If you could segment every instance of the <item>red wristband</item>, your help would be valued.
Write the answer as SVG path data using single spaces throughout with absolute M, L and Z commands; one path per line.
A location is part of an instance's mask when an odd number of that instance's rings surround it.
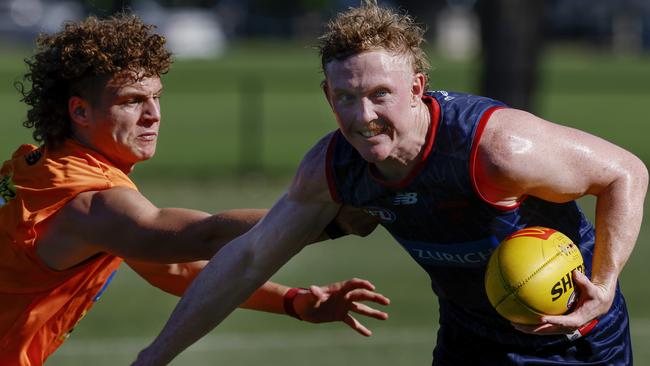
M 594 329 L 594 327 L 599 323 L 599 319 L 593 319 L 593 320 L 586 324 L 581 327 L 570 334 L 566 334 L 567 338 L 572 341 L 580 338 L 584 336 Z
M 294 288 L 296 287 L 290 289 L 284 294 L 283 301 L 284 310 L 286 314 L 295 318 L 299 320 L 302 320 L 295 310 L 294 306 L 294 302 L 295 298 L 301 290 L 306 290 L 302 288 Z

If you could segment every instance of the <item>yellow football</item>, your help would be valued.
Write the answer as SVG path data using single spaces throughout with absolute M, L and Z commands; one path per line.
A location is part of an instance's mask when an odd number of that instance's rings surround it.
M 512 322 L 522 324 L 539 324 L 541 315 L 561 315 L 570 311 L 576 299 L 572 274 L 575 269 L 584 273 L 584 263 L 578 247 L 565 235 L 555 230 L 542 227 L 528 227 L 512 234 L 503 241 L 499 245 L 491 255 L 485 275 L 485 287 L 489 301 L 499 314 Z

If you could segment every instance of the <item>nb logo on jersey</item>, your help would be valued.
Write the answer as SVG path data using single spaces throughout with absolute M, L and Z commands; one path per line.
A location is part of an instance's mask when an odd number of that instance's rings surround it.
M 409 192 L 405 193 L 398 193 L 395 197 L 393 203 L 395 205 L 411 205 L 417 203 L 417 192 Z

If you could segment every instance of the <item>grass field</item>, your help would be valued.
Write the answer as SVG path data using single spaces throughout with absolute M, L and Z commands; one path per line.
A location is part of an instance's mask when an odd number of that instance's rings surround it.
M 164 79 L 166 89 L 162 100 L 164 117 L 157 157 L 137 168 L 133 176 L 145 194 L 157 205 L 192 207 L 212 212 L 237 207 L 269 207 L 282 191 L 305 151 L 324 133 L 335 127 L 319 87 L 320 78 L 315 51 L 295 45 L 256 44 L 234 49 L 227 57 L 216 61 L 179 61 Z M 435 338 L 437 315 L 436 301 L 429 289 L 427 275 L 380 229 L 364 240 L 347 238 L 306 248 L 273 278 L 289 285 L 330 282 L 356 276 L 371 279 L 393 302 L 389 309 L 391 317 L 387 322 L 367 321 L 376 334 L 367 340 L 338 324 L 310 325 L 285 317 L 238 310 L 215 331 L 176 360 L 174 366 L 226 364 L 234 366 L 255 364 L 284 365 L 430 365 L 430 354 Z M 646 142 L 650 126 L 647 109 L 650 94 L 650 58 L 621 59 L 597 52 L 560 49 L 547 53 L 541 77 L 538 114 L 546 118 L 582 129 L 620 144 L 650 162 L 650 148 Z M 47 363 L 56 366 L 128 364 L 162 326 L 177 299 L 150 287 L 124 266 L 101 301 L 83 321 L 63 347 Z M 650 304 L 647 287 L 650 231 L 644 224 L 638 245 L 620 280 L 629 304 L 637 365 L 650 364 Z M 0 130 L 0 154 L 7 157 L 18 144 L 30 141 L 28 132 L 19 125 L 25 111 L 11 85 L 23 71 L 19 52 L 0 54 L 0 105 L 4 118 Z M 432 56 L 436 68 L 431 75 L 431 88 L 476 92 L 477 68 L 476 63 L 452 63 Z M 242 162 L 242 150 L 250 151 L 259 130 L 261 138 L 260 159 Z M 262 165 L 259 171 L 241 175 L 241 166 Z M 256 130 L 240 130 L 241 122 L 260 122 Z M 591 208 L 594 201 L 587 199 L 584 206 Z

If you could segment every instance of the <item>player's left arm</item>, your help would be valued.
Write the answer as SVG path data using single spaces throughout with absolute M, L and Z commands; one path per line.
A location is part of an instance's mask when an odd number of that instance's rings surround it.
M 387 319 L 388 314 L 360 302 L 369 301 L 382 305 L 388 305 L 391 301 L 381 294 L 375 291 L 375 286 L 369 281 L 355 278 L 322 286 L 313 285 L 308 288 L 298 290 L 291 298 L 287 298 L 290 287 L 269 281 L 265 283 L 250 296 L 240 307 L 248 309 L 280 314 L 285 314 L 297 317 L 302 320 L 315 323 L 342 321 L 349 325 L 352 329 L 365 336 L 372 335 L 370 331 L 348 313 L 353 312 L 381 320 Z M 177 296 L 182 296 L 195 278 L 209 261 L 201 261 L 173 264 L 164 264 L 126 260 L 127 264 L 142 277 L 154 286 L 164 291 Z M 287 307 L 293 310 L 287 314 Z
M 141 261 L 127 259 L 125 261 L 136 273 L 150 284 L 172 295 L 181 296 L 189 286 L 193 280 L 205 266 L 209 262 L 206 260 L 182 263 L 167 264 Z
M 493 202 L 508 202 L 527 195 L 535 196 L 548 201 L 561 203 L 577 199 L 586 195 L 597 196 L 596 213 L 596 239 L 591 280 L 577 273 L 573 274 L 581 295 L 578 304 L 571 314 L 563 316 L 547 316 L 542 319 L 546 324 L 540 327 L 521 329 L 537 333 L 569 333 L 608 311 L 613 302 L 618 278 L 634 247 L 639 233 L 643 214 L 643 206 L 648 183 L 648 171 L 642 161 L 631 153 L 611 143 L 582 131 L 549 122 L 523 111 L 512 109 L 504 109 L 493 112 L 478 145 L 477 158 L 481 163 L 483 180 L 490 186 L 499 188 L 491 191 Z

